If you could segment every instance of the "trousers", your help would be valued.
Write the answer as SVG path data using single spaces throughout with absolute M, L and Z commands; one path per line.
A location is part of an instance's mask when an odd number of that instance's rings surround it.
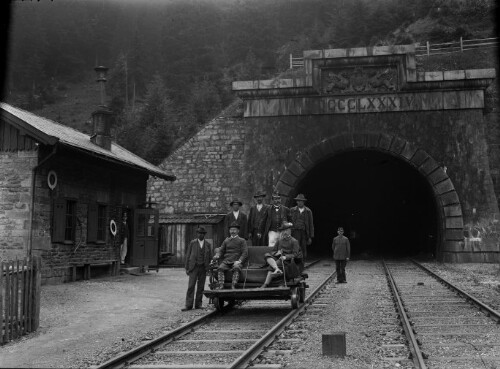
M 189 276 L 188 287 L 186 295 L 186 302 L 185 306 L 188 308 L 192 308 L 194 303 L 195 307 L 201 307 L 202 305 L 203 291 L 205 286 L 206 276 L 206 270 L 204 265 L 198 265 L 198 263 L 190 273 L 189 271 Z M 195 287 L 196 289 L 196 299 L 195 296 Z
M 123 241 L 122 245 L 121 243 L 120 251 L 121 263 L 123 264 L 125 263 L 125 259 L 127 254 L 127 243 L 128 239 L 126 237 Z
M 301 229 L 293 229 L 292 232 L 292 237 L 294 237 L 298 242 L 300 246 L 302 254 L 302 258 L 305 262 L 305 260 L 307 256 L 307 238 L 306 231 Z
M 335 260 L 336 264 L 337 281 L 340 282 L 346 282 L 346 276 L 345 269 L 347 261 L 345 260 Z

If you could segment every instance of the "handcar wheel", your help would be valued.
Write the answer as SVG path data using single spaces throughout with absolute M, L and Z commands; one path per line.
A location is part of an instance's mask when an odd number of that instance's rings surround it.
M 291 287 L 291 293 L 290 297 L 292 309 L 297 309 L 299 304 L 299 292 L 297 287 L 293 287 L 292 289 Z
M 305 299 L 305 294 L 306 290 L 303 284 L 301 284 L 301 286 L 299 288 L 299 301 L 300 303 L 304 303 Z
M 230 308 L 234 307 L 236 304 L 236 300 L 234 299 L 230 299 L 229 301 L 228 299 L 228 303 L 227 307 Z
M 214 297 L 213 302 L 215 307 L 217 311 L 222 312 L 223 310 L 224 304 L 224 300 L 222 298 L 218 297 Z

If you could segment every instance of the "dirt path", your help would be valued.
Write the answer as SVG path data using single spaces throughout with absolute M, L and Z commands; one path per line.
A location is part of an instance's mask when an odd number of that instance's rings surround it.
M 153 272 L 140 276 L 123 275 L 118 277 L 97 279 L 53 286 L 42 286 L 40 327 L 37 332 L 0 348 L 0 367 L 84 367 L 102 362 L 115 354 L 130 348 L 138 342 L 145 340 L 162 331 L 168 331 L 206 312 L 203 309 L 185 313 L 179 311 L 183 307 L 187 283 L 187 277 L 183 269 L 162 269 L 159 273 Z

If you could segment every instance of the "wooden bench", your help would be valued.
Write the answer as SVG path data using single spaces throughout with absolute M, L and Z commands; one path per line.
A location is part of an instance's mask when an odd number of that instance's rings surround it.
M 72 281 L 76 281 L 76 267 L 83 267 L 83 280 L 87 280 L 91 279 L 91 267 L 102 266 L 106 266 L 110 265 L 110 276 L 115 276 L 117 271 L 118 259 L 111 260 L 99 260 L 86 262 L 82 262 L 70 263 L 70 267 L 72 268 Z

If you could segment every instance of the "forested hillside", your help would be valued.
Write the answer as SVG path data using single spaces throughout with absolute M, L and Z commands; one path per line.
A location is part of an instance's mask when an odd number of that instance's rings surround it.
M 420 41 L 446 41 L 494 36 L 494 0 L 251 0 L 173 0 L 169 1 L 73 0 L 43 1 L 37 2 L 12 2 L 12 14 L 5 95 L 9 102 L 87 132 L 91 128 L 85 123 L 98 102 L 98 93 L 93 70 L 96 64 L 110 67 L 107 89 L 108 103 L 115 113 L 114 133 L 118 143 L 157 164 L 177 145 L 196 131 L 199 126 L 216 114 L 233 99 L 230 81 L 272 77 L 287 70 L 289 53 L 299 54 L 305 49 L 412 43 Z

